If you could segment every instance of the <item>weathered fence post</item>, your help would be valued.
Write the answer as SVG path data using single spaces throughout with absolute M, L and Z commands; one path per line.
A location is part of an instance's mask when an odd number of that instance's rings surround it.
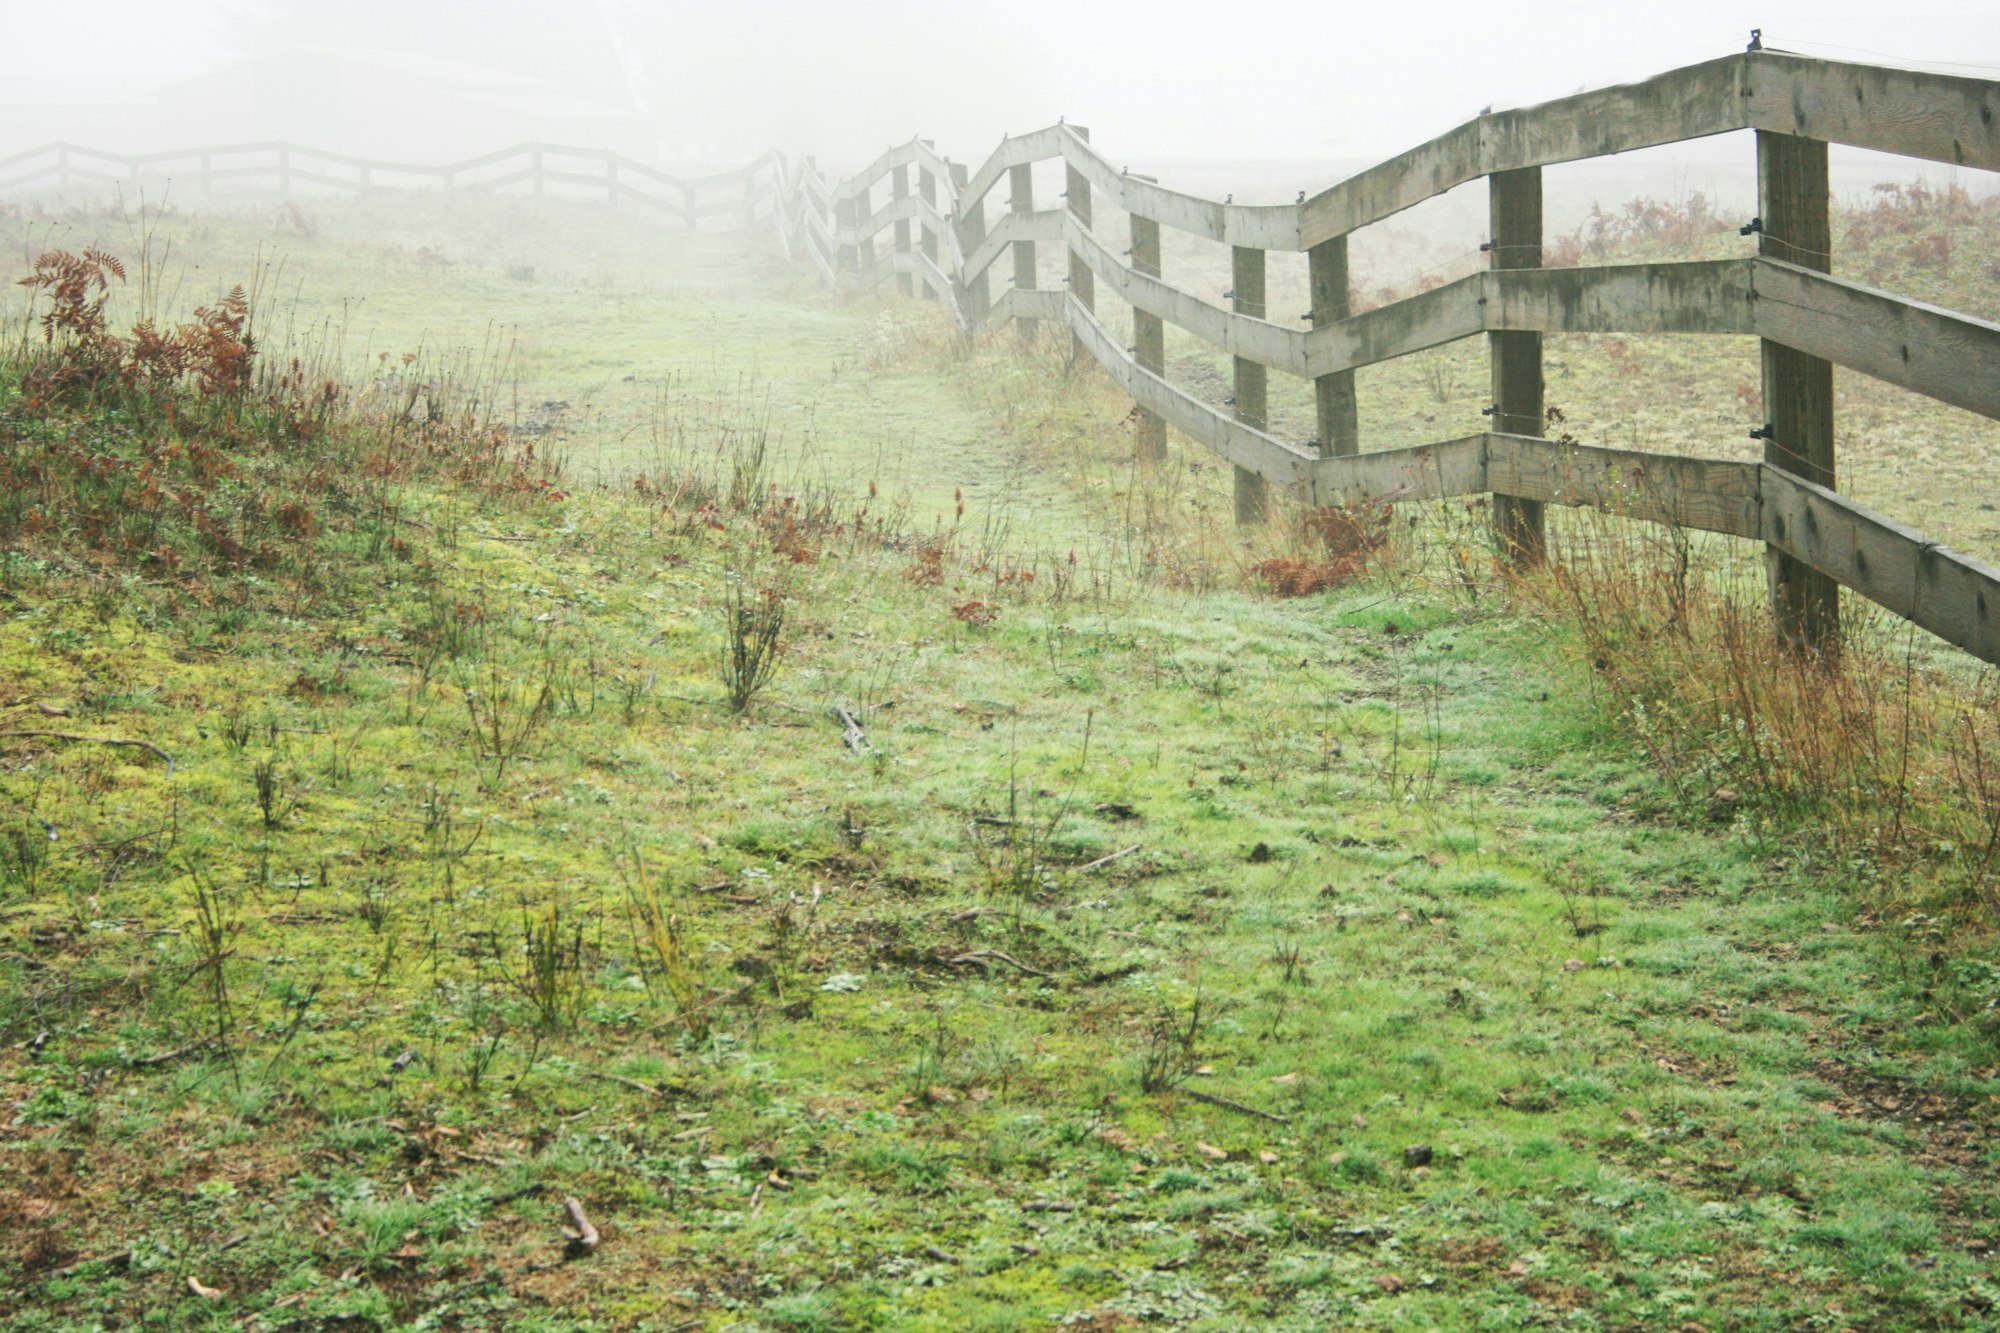
M 545 192 L 543 152 L 541 148 L 537 146 L 531 150 L 531 169 L 533 180 L 533 196 L 542 197 Z
M 1161 317 L 1146 312 L 1133 305 L 1134 359 L 1139 367 L 1156 375 L 1164 376 L 1164 323 Z M 1154 278 L 1160 278 L 1162 261 L 1160 223 L 1135 212 L 1130 214 L 1131 266 L 1135 272 Z M 1158 462 L 1166 457 L 1166 431 L 1164 419 L 1146 409 L 1138 409 L 1135 456 L 1143 462 Z
M 937 233 L 927 213 L 919 226 L 919 245 L 922 254 L 934 267 L 938 265 L 940 253 Z M 927 209 L 934 214 L 937 204 L 937 177 L 928 165 L 920 165 L 918 177 L 918 195 Z M 928 300 L 939 300 L 942 296 L 929 273 L 925 273 L 923 291 Z
M 1069 215 L 1084 232 L 1089 233 L 1093 222 L 1091 185 L 1087 176 L 1065 161 L 1065 199 Z M 1074 248 L 1067 248 L 1067 273 L 1069 294 L 1087 311 L 1094 312 L 1094 274 L 1080 253 Z M 1072 356 L 1081 363 L 1087 359 L 1087 351 L 1081 339 L 1072 335 Z M 1088 141 L 1090 133 L 1085 127 L 1069 126 L 1081 140 Z
M 1759 254 L 1819 272 L 1832 272 L 1827 143 L 1763 130 L 1757 132 L 1760 215 Z M 1829 362 L 1768 340 L 1761 343 L 1765 462 L 1831 490 L 1835 485 L 1833 369 Z M 1839 648 L 1838 586 L 1835 580 L 1772 548 L 1767 550 L 1770 595 L 1780 641 L 1791 648 L 1831 654 Z
M 1266 318 L 1266 253 L 1260 248 L 1232 247 L 1233 310 L 1238 314 L 1258 319 Z M 1261 363 L 1239 355 L 1234 358 L 1234 416 L 1240 421 L 1261 431 L 1267 428 L 1267 368 Z M 1239 526 L 1255 523 L 1266 517 L 1268 499 L 1265 478 L 1239 465 L 1234 468 L 1234 517 Z
M 619 200 L 620 189 L 619 180 L 619 162 L 615 153 L 607 152 L 605 158 L 607 186 L 607 203 L 615 207 Z
M 282 196 L 289 197 L 292 192 L 289 145 L 281 144 L 278 147 L 278 171 L 279 191 Z
M 862 290 L 872 290 L 875 265 L 875 255 L 873 237 L 862 235 L 872 215 L 871 193 L 873 188 L 871 182 L 862 186 L 850 199 L 852 221 L 855 231 L 856 270 Z
M 1542 335 L 1538 332 L 1505 331 L 1489 333 L 1493 431 L 1540 438 L 1545 427 Z M 1494 173 L 1489 178 L 1491 266 L 1495 270 L 1540 268 L 1542 261 L 1543 193 L 1539 166 Z M 1492 498 L 1496 536 L 1502 551 L 1518 568 L 1539 564 L 1545 556 L 1544 503 L 1496 493 Z
M 953 225 L 957 233 L 960 253 L 970 257 L 986 239 L 985 198 L 972 199 L 967 192 L 970 175 L 967 165 L 954 162 L 950 166 L 958 201 L 954 212 Z M 989 270 L 982 270 L 975 276 L 968 276 L 961 270 L 956 273 L 961 306 L 972 329 L 983 331 L 991 308 Z
M 757 195 L 756 191 L 758 171 L 753 169 L 744 174 L 743 227 L 745 232 L 753 231 L 755 226 Z
M 899 257 L 912 254 L 912 227 L 907 217 L 899 217 L 894 224 L 894 250 Z M 910 196 L 909 168 L 906 164 L 894 168 L 892 179 L 892 198 L 898 205 Z M 898 290 L 904 297 L 913 297 L 916 291 L 913 276 L 906 268 L 900 268 L 897 277 Z
M 57 163 L 58 185 L 59 190 L 67 190 L 70 181 L 69 160 L 69 149 L 67 144 L 57 144 Z
M 1028 225 L 1034 211 L 1033 198 L 1032 164 L 1020 164 L 1009 167 L 1010 211 L 1022 226 Z M 1038 284 L 1036 242 L 1023 238 L 1014 241 L 1011 245 L 1014 271 L 1013 287 L 1018 291 L 1034 290 Z M 1017 310 L 1014 317 L 1017 335 L 1024 340 L 1032 335 L 1029 323 Z
M 213 154 L 209 151 L 205 150 L 200 153 L 200 188 L 204 194 L 212 194 L 214 186 L 213 175 Z M 366 170 L 364 166 L 364 187 L 366 182 Z
M 858 273 L 858 260 L 856 248 L 852 241 L 852 232 L 854 212 L 851 199 L 836 197 L 834 201 L 834 220 L 836 247 L 835 264 L 836 278 L 840 275 Z
M 1333 326 L 1352 315 L 1347 236 L 1341 235 L 1312 246 L 1308 252 L 1311 328 L 1317 330 Z M 1314 383 L 1318 450 L 1321 457 L 1348 456 L 1358 452 L 1358 413 L 1352 369 L 1315 377 Z

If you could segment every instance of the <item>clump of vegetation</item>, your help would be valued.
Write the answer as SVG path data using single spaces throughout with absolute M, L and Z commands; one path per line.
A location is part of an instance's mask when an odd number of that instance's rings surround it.
M 779 588 L 769 586 L 752 590 L 739 581 L 731 583 L 723 605 L 724 644 L 719 669 L 730 712 L 745 713 L 756 696 L 770 683 L 779 663 L 781 638 L 788 613 L 785 597 Z

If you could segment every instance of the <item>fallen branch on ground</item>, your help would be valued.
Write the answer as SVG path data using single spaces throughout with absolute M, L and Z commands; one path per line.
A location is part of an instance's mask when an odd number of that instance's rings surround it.
M 611 1073 L 588 1071 L 584 1077 L 621 1085 L 657 1097 L 666 1095 L 660 1087 L 648 1084 L 642 1081 Z
M 1182 1088 L 1183 1094 L 1194 1100 L 1280 1124 L 1290 1124 L 1290 1117 L 1266 1111 L 1226 1098 L 1192 1089 Z
M 580 1253 L 592 1251 L 599 1243 L 600 1235 L 588 1218 L 579 1200 L 574 1197 L 565 1197 L 563 1206 L 572 1225 L 564 1230 L 569 1239 L 571 1251 Z
M 1142 844 L 1134 844 L 1093 861 L 1079 868 L 1079 873 L 1087 873 L 1140 850 Z
M 214 1044 L 215 1038 L 205 1038 L 201 1040 L 175 1049 L 145 1057 L 133 1057 L 130 1061 L 131 1066 L 137 1068 L 161 1065 L 200 1051 Z
M 1037 977 L 1048 978 L 1054 974 L 1027 965 L 1005 953 L 997 950 L 977 950 L 943 959 L 949 964 L 960 965 L 983 962 L 989 959 L 1003 962 L 1023 973 Z
M 170 754 L 157 745 L 141 739 L 91 736 L 75 733 L 33 730 L 0 731 L 0 739 L 21 738 L 45 739 L 93 743 L 145 749 L 163 760 L 167 766 L 167 776 L 171 778 L 175 769 L 175 760 Z
M 858 755 L 864 754 L 872 747 L 854 713 L 845 707 L 836 707 L 833 712 L 844 728 L 843 741 L 851 751 Z

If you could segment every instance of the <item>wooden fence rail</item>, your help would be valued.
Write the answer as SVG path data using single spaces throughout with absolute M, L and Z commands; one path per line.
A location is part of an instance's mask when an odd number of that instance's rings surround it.
M 1829 142 L 1984 170 L 2000 170 L 2000 82 L 1751 50 L 1628 84 L 1485 116 L 1290 205 L 1238 204 L 1177 192 L 1110 162 L 1079 127 L 1062 124 L 1007 139 L 977 168 L 950 162 L 922 139 L 895 146 L 852 177 L 829 182 L 809 159 L 780 164 L 774 217 L 789 254 L 805 257 L 827 284 L 852 291 L 916 274 L 970 334 L 1031 321 L 1061 325 L 1137 405 L 1140 457 L 1158 455 L 1169 424 L 1236 467 L 1238 518 L 1254 521 L 1275 484 L 1315 504 L 1491 493 L 1501 547 L 1524 564 L 1541 558 L 1543 505 L 1581 505 L 1764 543 L 1778 630 L 1787 642 L 1829 652 L 1839 644 L 1837 586 L 1848 587 L 1986 661 L 2000 663 L 2000 574 L 1840 496 L 1834 488 L 1832 368 L 1837 365 L 2000 420 L 2000 325 L 1832 276 L 1826 155 Z M 1766 419 L 1748 424 L 1766 453 L 1757 464 L 1615 450 L 1543 439 L 1542 335 L 1575 333 L 1724 334 L 1761 340 Z M 1760 210 L 1756 256 L 1718 261 L 1542 268 L 1542 167 L 1745 129 L 1756 132 Z M 1347 236 L 1482 176 L 1490 183 L 1490 269 L 1362 314 L 1348 307 Z M 1361 452 L 1354 370 L 1479 334 L 1489 341 L 1492 431 L 1415 448 Z M 1234 283 L 1225 305 L 1179 286 L 1160 270 L 1161 227 L 1230 246 Z M 1225 409 L 1168 380 L 1161 335 L 1169 323 L 1233 358 L 1234 399 Z M 1315 390 L 1317 436 L 1300 442 L 1272 434 L 1266 408 L 1268 371 L 1306 378 Z M 1265 308 L 1265 252 L 1307 253 L 1312 307 L 1302 328 Z M 1036 207 L 1032 167 L 1061 161 L 1066 189 L 1059 207 Z M 1101 289 L 1131 308 L 1130 339 L 1108 331 L 1093 307 Z M 1039 245 L 1064 247 L 1063 287 L 1039 288 Z M 1127 213 L 1130 236 L 1113 241 L 1093 228 L 1095 214 Z M 1012 285 L 991 297 L 992 267 L 1011 255 Z M 934 242 L 913 253 L 907 231 L 914 221 Z M 893 236 L 891 263 L 874 260 L 875 238 Z M 912 196 L 904 182 L 915 165 L 928 187 Z M 1007 196 L 989 217 L 989 195 L 1005 179 Z
M 352 195 L 383 187 L 464 189 L 544 195 L 561 186 L 587 197 L 648 207 L 693 229 L 710 219 L 724 219 L 732 229 L 760 224 L 776 212 L 779 200 L 792 198 L 799 183 L 785 174 L 782 157 L 773 151 L 736 170 L 685 178 L 613 152 L 545 143 L 528 143 L 440 166 L 355 157 L 282 142 L 263 142 L 126 155 L 59 142 L 0 159 L 0 196 L 39 189 L 103 186 L 164 191 L 192 189 L 206 195 L 268 191 L 287 196 L 305 191 Z

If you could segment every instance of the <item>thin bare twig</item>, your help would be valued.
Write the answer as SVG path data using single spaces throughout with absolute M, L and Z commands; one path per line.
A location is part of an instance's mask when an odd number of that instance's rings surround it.
M 1142 844 L 1134 844 L 1097 859 L 1080 867 L 1078 873 L 1088 873 L 1140 850 Z
M 173 776 L 176 761 L 170 754 L 156 744 L 141 739 L 91 736 L 75 733 L 33 730 L 0 731 L 0 739 L 17 738 L 45 739 L 105 744 L 115 746 L 142 748 L 154 754 L 167 764 L 167 777 Z
M 580 1201 L 573 1196 L 564 1198 L 563 1206 L 571 1226 L 564 1229 L 572 1251 L 582 1253 L 591 1251 L 599 1244 L 600 1238 L 598 1231 L 588 1218 Z
M 1182 1088 L 1181 1093 L 1194 1100 L 1280 1124 L 1290 1124 L 1289 1117 L 1259 1109 L 1230 1099 L 1188 1088 Z
M 167 1051 L 148 1056 L 133 1057 L 130 1062 L 131 1066 L 137 1068 L 158 1066 L 200 1051 L 214 1044 L 215 1039 L 210 1037 Z
M 665 1096 L 663 1088 L 634 1079 L 611 1073 L 588 1071 L 584 1077 L 621 1085 L 655 1097 Z
M 996 950 L 976 950 L 946 958 L 944 961 L 953 965 L 959 965 L 982 962 L 990 959 L 1006 963 L 1024 974 L 1045 978 L 1053 977 L 1053 974 L 1024 964 L 1006 953 Z

